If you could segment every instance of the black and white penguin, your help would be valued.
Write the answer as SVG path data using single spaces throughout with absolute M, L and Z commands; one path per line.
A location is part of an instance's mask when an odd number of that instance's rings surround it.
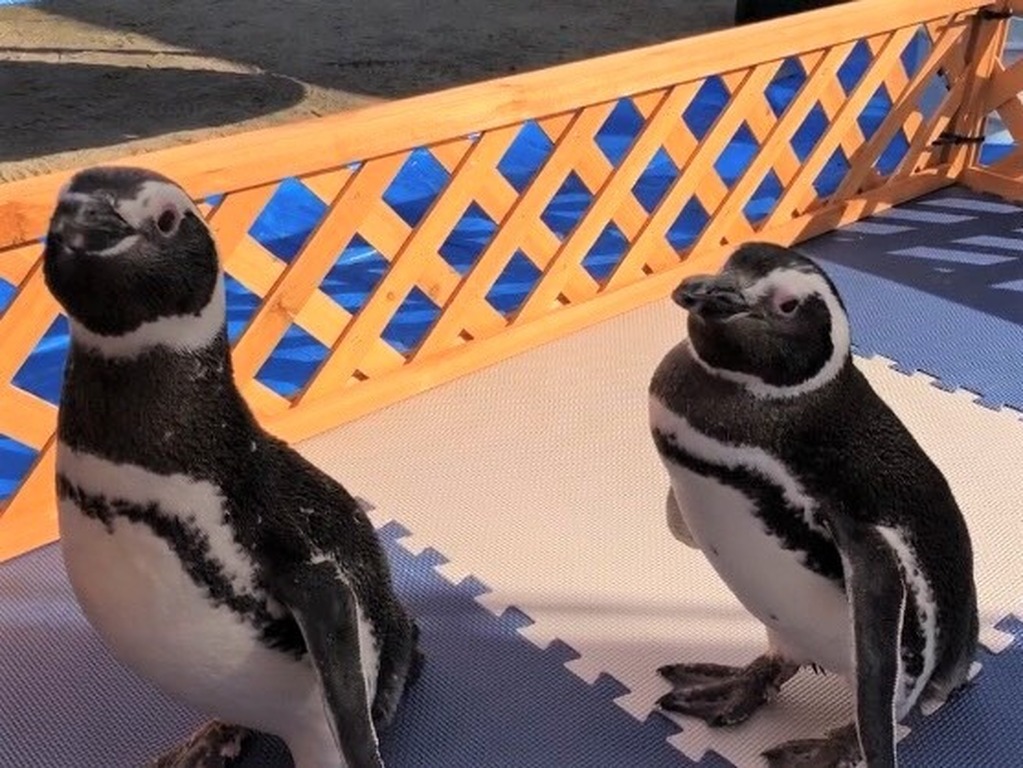
M 159 760 L 159 765 L 222 765 L 236 754 L 252 730 L 278 735 L 289 746 L 296 768 L 380 768 L 377 732 L 389 724 L 421 661 L 417 627 L 393 591 L 389 564 L 363 507 L 338 483 L 259 427 L 234 383 L 226 329 L 224 277 L 213 237 L 196 207 L 176 183 L 146 169 L 96 167 L 76 174 L 60 193 L 44 247 L 46 285 L 68 314 L 71 340 L 59 410 L 56 457 L 61 542 L 68 575 L 84 614 L 117 658 L 170 695 L 216 719 L 189 743 Z
M 764 752 L 771 767 L 833 768 L 865 762 L 869 768 L 896 767 L 896 725 L 922 697 L 941 701 L 965 685 L 979 635 L 972 549 L 967 527 L 945 477 L 853 363 L 846 309 L 832 281 L 809 259 L 792 250 L 765 242 L 739 246 L 717 275 L 685 278 L 671 296 L 687 312 L 688 338 L 670 350 L 655 371 L 649 389 L 649 421 L 654 441 L 670 479 L 666 516 L 674 536 L 700 550 L 741 603 L 767 628 L 767 652 L 740 669 L 705 662 L 669 665 L 657 670 L 674 688 L 657 702 L 662 708 L 703 719 L 714 727 L 745 720 L 804 665 L 816 666 L 845 677 L 856 696 L 855 722 L 819 739 L 791 741 Z

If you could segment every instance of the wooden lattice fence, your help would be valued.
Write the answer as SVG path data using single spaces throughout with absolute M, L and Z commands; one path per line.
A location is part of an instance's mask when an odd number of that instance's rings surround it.
M 665 295 L 685 273 L 714 268 L 737 243 L 754 238 L 793 243 L 956 181 L 992 186 L 1009 195 L 1017 190 L 1023 155 L 1013 150 L 985 169 L 976 143 L 953 138 L 977 136 L 988 113 L 996 110 L 1014 137 L 1023 137 L 1022 68 L 999 62 L 1009 20 L 1023 0 L 987 8 L 973 0 L 865 0 L 751 28 L 736 29 L 373 107 L 308 123 L 280 127 L 125 159 L 172 175 L 194 194 L 215 233 L 231 286 L 230 302 L 237 381 L 263 423 L 287 439 L 298 440 L 571 331 Z M 2 455 L 25 465 L 0 521 L 0 558 L 55 538 L 52 451 L 59 372 L 66 340 L 58 307 L 43 285 L 40 241 L 58 189 L 69 174 L 59 173 L 0 186 L 0 278 L 11 294 L 0 318 L 0 432 L 14 448 Z M 306 222 L 275 242 L 261 236 L 268 218 Z M 282 387 L 278 373 L 285 368 L 302 379 Z

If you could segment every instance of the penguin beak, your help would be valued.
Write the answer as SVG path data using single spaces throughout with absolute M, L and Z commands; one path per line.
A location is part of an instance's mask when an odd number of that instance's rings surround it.
M 718 275 L 703 275 L 688 277 L 672 292 L 672 300 L 687 311 L 705 319 L 716 319 L 721 320 L 749 311 L 750 306 L 738 283 L 730 273 L 726 272 Z
M 60 199 L 52 219 L 47 238 L 47 246 L 65 253 L 99 253 L 136 231 L 121 216 L 110 201 L 98 196 L 89 197 L 77 192 L 73 199 Z

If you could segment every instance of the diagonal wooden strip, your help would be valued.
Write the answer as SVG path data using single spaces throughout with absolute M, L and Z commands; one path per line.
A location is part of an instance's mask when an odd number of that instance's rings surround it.
M 499 229 L 455 293 L 443 308 L 440 316 L 412 356 L 412 360 L 419 360 L 450 346 L 464 327 L 465 318 L 484 297 L 523 240 L 522 232 L 534 226 L 549 202 L 563 183 L 594 135 L 613 110 L 615 102 L 607 102 L 580 111 L 570 126 L 559 138 L 545 163 L 499 225 Z
M 361 359 L 398 308 L 424 270 L 423 253 L 436 253 L 445 237 L 456 224 L 471 201 L 476 188 L 495 172 L 495 167 L 517 134 L 518 126 L 509 126 L 483 134 L 451 177 L 448 184 L 392 259 L 390 268 L 368 299 L 366 304 L 344 331 L 297 400 L 299 404 L 307 398 L 314 399 L 349 378 L 358 367 Z
M 665 238 L 666 232 L 685 205 L 702 185 L 706 189 L 708 179 L 717 179 L 720 187 L 717 193 L 723 200 L 728 191 L 712 167 L 744 121 L 748 105 L 759 97 L 781 67 L 781 61 L 775 61 L 754 68 L 747 74 L 710 130 L 688 159 L 679 158 L 682 173 L 671 185 L 644 228 L 622 260 L 611 274 L 602 292 L 618 289 L 634 276 L 634 266 L 644 258 L 653 240 Z M 677 127 L 672 135 L 679 136 Z
M 6 435 L 21 443 L 37 450 L 42 448 L 52 435 L 56 426 L 57 408 L 50 403 L 13 385 L 8 385 L 0 388 L 0 435 Z
M 389 206 L 377 206 L 365 220 L 360 234 L 381 253 L 398 253 L 413 231 Z M 439 252 L 422 251 L 423 269 L 418 285 L 435 304 L 442 307 L 454 292 L 462 279 L 462 275 L 443 259 Z M 487 304 L 473 320 L 473 324 L 467 330 L 474 336 L 486 335 L 504 326 L 506 318 Z
M 764 228 L 776 226 L 804 210 L 799 204 L 802 199 L 817 195 L 812 189 L 813 182 L 838 146 L 880 84 L 889 68 L 894 65 L 909 40 L 915 32 L 915 28 L 905 28 L 892 33 L 873 63 L 836 114 L 830 125 L 806 160 L 798 175 L 784 191 L 772 213 L 764 224 Z
M 259 296 L 266 295 L 284 272 L 286 266 L 248 235 L 239 245 L 232 266 L 232 276 L 243 286 Z M 321 288 L 317 288 L 293 320 L 328 349 L 334 344 L 345 326 L 351 319 L 351 314 L 337 304 Z M 368 377 L 401 366 L 405 361 L 405 357 L 384 341 L 379 339 L 361 366 Z
M 323 219 L 271 290 L 234 346 L 233 354 L 235 369 L 240 379 L 252 378 L 283 336 L 292 322 L 334 264 L 339 251 L 354 236 L 366 215 L 379 200 L 407 158 L 408 152 L 388 156 L 366 162 L 354 175 L 352 180 L 329 208 Z
M 999 57 L 1004 48 L 1009 29 L 1008 18 L 989 18 L 977 13 L 972 19 L 971 34 L 964 48 L 969 64 L 965 69 L 968 81 L 963 99 L 963 107 L 958 111 L 951 124 L 951 133 L 964 136 L 979 136 L 983 134 L 988 112 L 985 108 L 984 91 L 996 67 L 1000 66 Z M 979 159 L 981 144 L 973 142 L 948 145 L 946 156 L 956 176 Z
M 547 267 L 536 286 L 522 306 L 513 322 L 527 322 L 550 310 L 572 270 L 577 267 L 599 237 L 615 211 L 632 193 L 632 189 L 678 121 L 678 116 L 693 99 L 699 87 L 699 83 L 689 83 L 678 86 L 668 92 L 639 133 L 621 163 L 610 175 L 603 187 L 596 191 L 593 202 Z
M 304 176 L 297 179 L 322 200 L 328 204 L 336 198 L 351 179 L 353 172 L 351 168 L 342 168 Z
M 1019 59 L 1007 69 L 1001 61 L 997 65 L 984 92 L 984 108 L 986 112 L 990 112 L 998 108 L 1011 99 L 1018 99 L 1020 93 L 1023 89 L 1023 59 Z
M 493 222 L 501 222 L 518 198 L 518 193 L 500 172 L 492 174 L 487 184 L 480 185 L 475 192 L 475 201 Z M 550 259 L 560 245 L 560 238 L 539 218 L 534 226 L 525 229 L 520 247 L 524 254 L 540 268 Z M 471 142 L 466 138 L 431 147 L 430 151 L 448 172 L 452 172 Z M 584 297 L 592 294 L 593 280 L 587 275 L 573 277 L 565 287 L 565 294 L 572 301 L 581 301 Z M 539 126 L 550 136 L 560 137 L 568 123 L 564 115 L 539 121 Z
M 948 26 L 936 42 L 927 58 L 915 76 L 892 98 L 894 106 L 870 139 L 848 160 L 853 168 L 837 189 L 835 197 L 841 198 L 854 194 L 864 182 L 873 164 L 901 128 L 908 127 L 912 135 L 916 136 L 923 121 L 919 113 L 919 101 L 934 75 L 941 69 L 948 53 L 961 39 L 964 29 Z M 907 117 L 917 114 L 916 126 L 907 122 Z
M 612 164 L 596 144 L 592 143 L 581 157 L 575 170 L 581 181 L 591 190 L 599 189 L 614 170 Z M 624 197 L 619 207 L 613 214 L 612 220 L 630 243 L 639 234 L 650 215 L 640 203 L 632 191 Z M 632 96 L 631 100 L 638 113 L 647 121 L 662 101 L 664 95 L 668 91 L 656 91 Z M 666 262 L 673 259 L 674 255 L 667 243 L 658 243 L 657 253 L 650 255 Z M 576 300 L 567 288 L 562 292 L 571 300 Z M 676 117 L 681 119 L 681 111 Z M 557 246 L 551 253 L 558 251 Z M 570 277 L 569 287 L 573 283 Z
M 720 207 L 715 211 L 710 211 L 711 221 L 694 243 L 693 250 L 699 250 L 711 244 L 724 244 L 733 240 L 730 235 L 734 222 L 743 215 L 744 207 L 762 182 L 768 171 L 774 167 L 779 157 L 786 155 L 786 150 L 794 156 L 790 141 L 811 112 L 821 93 L 852 50 L 854 43 L 848 43 L 831 48 L 813 68 L 807 68 L 807 77 L 803 85 L 769 133 L 761 142 L 761 148 L 742 176 L 733 186 Z M 783 184 L 789 182 L 798 172 L 798 166 L 780 179 Z
M 266 206 L 278 187 L 277 183 L 227 194 L 210 213 L 207 222 L 215 241 L 224 268 L 229 270 L 235 249 L 250 230 L 255 220 Z
M 37 242 L 33 242 L 10 249 L 0 253 L 0 278 L 13 286 L 19 285 L 42 257 L 43 245 Z M 0 312 L 0 318 L 4 314 Z
M 784 110 L 781 116 L 776 116 L 767 97 L 766 88 L 761 97 L 760 103 L 751 108 L 746 121 L 760 148 L 751 165 L 759 158 L 777 130 L 778 121 L 784 117 Z M 776 154 L 769 168 L 759 175 L 758 186 L 769 169 L 773 171 L 783 187 L 797 174 L 801 162 L 789 140 L 784 140 L 781 145 L 780 154 Z M 826 55 L 847 45 L 851 48 L 851 43 L 833 47 L 825 51 L 815 51 L 800 57 L 795 57 L 803 67 L 806 77 L 800 89 L 794 94 L 786 112 L 812 81 Z M 749 167 L 735 184 L 740 183 L 750 171 Z M 734 184 L 727 197 L 732 197 L 734 193 Z M 807 107 L 807 112 L 812 108 L 812 104 Z M 794 134 L 798 126 L 792 129 Z M 836 71 L 840 62 L 835 65 Z
M 55 439 L 51 437 L 38 456 L 24 479 L 0 514 L 0 562 L 33 548 L 55 541 L 59 535 L 55 481 Z
M 967 82 L 966 78 L 961 78 L 948 93 L 929 120 L 920 125 L 911 137 L 909 148 L 904 158 L 890 178 L 904 178 L 922 170 L 921 158 L 926 154 L 929 161 L 935 161 L 942 153 L 942 148 L 933 146 L 939 135 L 947 130 L 965 94 Z
M 708 142 L 721 142 L 719 155 L 733 138 L 747 116 L 743 113 L 738 121 L 730 121 L 726 136 L 718 136 L 724 111 L 706 134 L 699 142 L 681 119 L 676 129 L 666 140 L 664 148 L 683 176 L 694 173 L 690 164 L 696 150 Z M 700 184 L 696 185 L 693 194 L 705 212 L 713 211 L 728 194 L 728 188 L 713 167 L 718 157 L 712 157 L 706 171 L 701 171 Z M 731 73 L 722 78 L 732 97 L 724 110 L 730 110 L 748 73 L 740 71 Z M 773 72 L 760 89 L 761 94 L 781 67 L 782 59 L 771 64 Z M 744 220 L 738 224 L 742 238 L 752 234 L 752 227 Z M 672 251 L 672 258 L 660 265 L 665 266 L 678 261 L 678 255 Z M 687 200 L 682 198 L 676 215 L 680 213 Z M 666 223 L 665 232 L 671 227 L 674 221 Z M 746 89 L 744 99 L 753 99 Z M 644 248 L 655 248 L 648 241 Z
M 237 386 L 251 408 L 259 419 L 267 418 L 288 410 L 291 406 L 291 402 L 255 378 L 241 379 L 236 374 L 235 378 Z
M 21 283 L 8 309 L 0 319 L 0 381 L 11 381 L 61 311 L 60 307 L 45 284 L 42 262 L 38 261 Z

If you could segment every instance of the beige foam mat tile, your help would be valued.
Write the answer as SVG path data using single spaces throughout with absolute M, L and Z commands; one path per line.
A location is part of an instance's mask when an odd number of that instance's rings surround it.
M 667 479 L 648 435 L 645 391 L 654 366 L 684 332 L 684 314 L 668 301 L 648 306 L 396 405 L 301 444 L 300 451 L 413 532 L 403 543 L 414 549 L 432 545 L 452 561 L 441 570 L 455 582 L 470 572 L 493 590 L 479 601 L 498 614 L 512 604 L 535 620 L 523 633 L 539 646 L 559 637 L 581 655 L 567 666 L 588 681 L 608 672 L 630 690 L 617 702 L 637 718 L 645 718 L 667 687 L 654 673 L 658 665 L 687 659 L 742 665 L 764 649 L 763 628 L 745 613 L 700 554 L 672 539 L 663 518 Z M 997 649 L 1003 639 L 989 627 L 1018 606 L 1023 593 L 1017 542 L 1023 540 L 1019 501 L 1023 496 L 1023 425 L 1012 412 L 994 412 L 975 405 L 968 394 L 941 392 L 921 376 L 906 377 L 876 358 L 857 362 L 947 474 L 969 519 L 977 554 L 985 639 Z M 778 701 L 740 728 L 713 731 L 697 721 L 679 718 L 684 730 L 671 741 L 695 760 L 712 748 L 738 766 L 759 765 L 758 752 L 783 739 L 813 736 L 850 719 L 851 699 L 838 680 L 805 671 L 787 685 Z

